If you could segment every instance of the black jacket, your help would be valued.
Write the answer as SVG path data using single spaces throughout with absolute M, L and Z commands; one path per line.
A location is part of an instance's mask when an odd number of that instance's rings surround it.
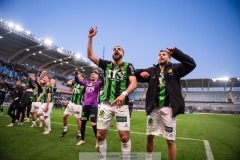
M 177 116 L 179 114 L 184 114 L 185 109 L 185 105 L 184 100 L 182 96 L 181 89 L 180 79 L 189 73 L 196 67 L 196 63 L 195 62 L 192 58 L 185 54 L 181 51 L 179 49 L 175 48 L 175 49 L 171 56 L 177 60 L 182 63 L 169 63 L 165 64 L 164 69 L 164 77 L 166 85 L 166 88 L 170 98 L 170 101 L 173 113 L 173 117 Z M 159 78 L 160 72 L 159 65 L 153 65 L 155 66 L 145 69 L 137 69 L 136 72 L 137 81 L 140 82 L 148 82 L 148 88 L 146 96 L 146 102 L 145 107 L 147 115 L 151 113 L 154 108 L 155 101 L 157 97 L 157 94 L 159 82 Z M 150 75 L 148 79 L 145 79 L 140 76 L 140 73 L 144 71 L 147 71 Z
M 8 90 L 12 91 L 13 95 L 12 93 L 12 99 L 14 104 L 19 104 L 20 102 L 21 96 L 22 98 L 23 90 L 24 90 L 22 86 L 18 87 L 13 87 L 15 88 L 11 87 L 8 83 L 5 83 L 8 89 Z
M 23 92 L 23 95 L 20 101 L 20 106 L 23 107 L 29 107 L 29 106 L 31 103 L 31 98 L 33 93 L 32 90 L 28 89 L 27 90 Z

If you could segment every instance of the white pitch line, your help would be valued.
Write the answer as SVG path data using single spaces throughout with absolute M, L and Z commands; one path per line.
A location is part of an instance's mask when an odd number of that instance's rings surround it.
M 207 160 L 214 160 L 214 156 L 213 156 L 211 148 L 208 140 L 202 140 L 204 143 L 205 148 L 207 157 Z

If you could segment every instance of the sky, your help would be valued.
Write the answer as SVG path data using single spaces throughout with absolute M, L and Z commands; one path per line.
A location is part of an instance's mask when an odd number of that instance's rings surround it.
M 57 47 L 62 47 L 66 50 L 81 53 L 82 56 L 87 57 L 87 48 L 88 32 L 91 27 L 98 26 L 98 32 L 93 41 L 94 54 L 102 58 L 112 60 L 112 50 L 114 46 L 119 45 L 124 49 L 125 53 L 123 60 L 132 63 L 135 69 L 147 68 L 157 63 L 157 57 L 160 50 L 169 47 L 176 47 L 193 58 L 196 62 L 197 66 L 191 73 L 184 77 L 189 79 L 204 78 L 240 77 L 240 53 L 239 49 L 240 43 L 240 0 L 117 0 L 34 0 L 0 0 L 0 19 L 21 25 L 25 30 L 29 30 L 38 38 L 42 37 L 51 39 Z M 173 59 L 172 59 L 172 63 L 180 63 Z

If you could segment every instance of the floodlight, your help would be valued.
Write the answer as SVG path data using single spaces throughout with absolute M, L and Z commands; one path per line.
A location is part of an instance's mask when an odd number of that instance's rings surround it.
M 53 44 L 52 40 L 48 39 L 46 39 L 45 38 L 44 43 L 50 46 Z
M 1 39 L 4 37 L 0 36 L 0 40 Z
M 15 28 L 16 31 L 23 31 L 23 29 L 20 25 L 16 25 Z
M 75 68 L 75 70 L 78 70 L 78 68 Z
M 67 62 L 64 63 L 68 64 L 68 60 Z
M 58 62 L 56 61 L 55 59 L 54 63 Z
M 60 65 L 63 65 L 63 63 L 60 63 Z
M 78 53 L 76 54 L 75 55 L 76 59 L 80 59 L 81 55 Z
M 42 52 L 43 51 L 39 51 L 40 55 Z
M 61 48 L 57 48 L 57 51 L 60 53 L 62 53 L 62 49 Z
M 28 47 L 26 50 L 27 51 L 29 51 Z
M 214 78 L 212 79 L 214 82 L 218 80 L 221 81 L 227 81 L 231 78 L 227 77 L 223 77 L 221 78 Z
M 10 22 L 9 21 L 8 25 L 11 29 L 12 28 L 14 27 L 14 23 Z
M 33 55 L 36 55 L 36 53 L 33 53 Z
M 26 31 L 26 34 L 30 35 L 32 33 L 30 31 Z

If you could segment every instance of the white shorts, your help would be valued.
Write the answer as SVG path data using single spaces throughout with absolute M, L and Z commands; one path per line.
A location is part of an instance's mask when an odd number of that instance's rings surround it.
M 45 111 L 45 107 L 47 103 L 43 103 L 40 107 L 38 111 L 38 115 L 39 113 L 42 114 L 44 116 L 50 117 L 50 113 L 52 112 L 53 103 L 49 103 L 49 106 L 47 111 Z
M 117 109 L 115 105 L 111 105 L 111 104 L 107 102 L 99 105 L 97 121 L 97 129 L 102 129 L 104 130 L 109 129 L 110 125 L 111 125 L 112 119 L 115 114 L 116 117 L 116 121 L 117 129 L 121 131 L 130 131 L 130 119 L 128 105 L 124 105 Z
M 77 118 L 81 118 L 82 112 L 82 105 L 78 105 L 74 103 L 70 102 L 69 103 L 64 112 L 64 114 L 69 115 L 73 115 L 74 113 L 74 117 Z
M 38 112 L 40 105 L 41 107 L 41 102 L 32 102 L 31 109 L 30 113 L 31 111 L 31 113 Z
M 165 139 L 170 140 L 174 140 L 175 142 L 176 134 L 176 121 L 175 116 L 173 119 L 172 116 L 172 108 L 168 107 L 164 107 L 162 108 L 158 108 L 153 110 L 150 114 L 147 119 L 147 135 L 160 135 L 164 137 Z

